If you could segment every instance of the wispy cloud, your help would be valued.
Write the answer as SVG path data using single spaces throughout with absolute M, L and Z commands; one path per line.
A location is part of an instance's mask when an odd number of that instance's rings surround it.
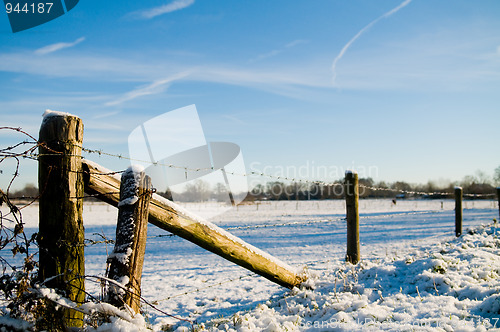
M 113 112 L 101 113 L 99 114 L 94 116 L 93 119 L 96 120 L 105 118 L 116 115 L 122 112 L 120 111 L 111 111 Z
M 156 94 L 164 92 L 168 88 L 172 82 L 182 79 L 189 76 L 190 72 L 186 71 L 155 81 L 148 85 L 128 92 L 121 97 L 112 101 L 105 103 L 105 106 L 114 106 L 143 96 Z
M 290 48 L 298 45 L 307 43 L 307 41 L 306 40 L 298 39 L 299 40 L 295 40 L 285 45 L 285 48 Z
M 62 42 L 53 44 L 37 49 L 34 53 L 38 55 L 44 55 L 58 51 L 62 49 L 73 47 L 79 44 L 85 40 L 85 37 L 80 37 L 73 42 L 67 43 Z
M 271 51 L 260 55 L 248 61 L 251 63 L 275 56 L 283 52 L 287 49 L 294 47 L 301 44 L 307 43 L 307 41 L 298 39 L 300 40 L 295 40 L 285 45 L 284 47 L 277 49 Z
M 145 10 L 134 12 L 133 15 L 139 18 L 145 19 L 149 19 L 168 13 L 183 9 L 190 6 L 194 4 L 195 0 L 175 0 L 168 4 L 152 8 Z
M 405 0 L 400 4 L 396 7 L 377 18 L 371 22 L 363 28 L 342 48 L 340 52 L 334 60 L 332 65 L 333 81 L 335 84 L 336 74 L 336 69 L 338 61 L 343 57 L 346 52 L 350 47 L 360 36 L 377 23 L 381 20 L 389 17 L 397 12 L 401 9 L 408 5 L 412 0 Z

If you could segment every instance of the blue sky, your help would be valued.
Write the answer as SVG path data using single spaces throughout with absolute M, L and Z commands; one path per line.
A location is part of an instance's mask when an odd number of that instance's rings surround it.
M 46 24 L 15 34 L 11 32 L 6 13 L 0 16 L 0 125 L 20 127 L 36 136 L 45 108 L 69 112 L 81 117 L 86 125 L 84 147 L 127 155 L 127 137 L 133 129 L 154 116 L 191 104 L 196 105 L 208 141 L 228 141 L 240 144 L 248 171 L 266 168 L 271 172 L 280 172 L 282 168 L 309 165 L 311 175 L 315 167 L 329 167 L 341 173 L 346 168 L 377 169 L 369 175 L 377 180 L 419 182 L 444 179 L 458 180 L 481 169 L 490 175 L 500 163 L 498 127 L 500 116 L 500 1 L 363 0 L 341 1 L 272 1 L 198 0 L 104 1 L 84 0 L 68 13 Z M 19 186 L 27 182 L 36 183 L 36 162 L 23 161 Z M 112 169 L 122 169 L 125 161 L 88 156 Z M 3 188 L 11 172 L 8 163 L 2 163 L 1 183 Z M 1 146 L 10 144 L 19 138 L 0 133 Z

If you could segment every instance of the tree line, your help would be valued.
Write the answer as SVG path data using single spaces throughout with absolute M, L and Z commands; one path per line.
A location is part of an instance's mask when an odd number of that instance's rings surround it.
M 460 181 L 455 182 L 429 181 L 425 184 L 413 184 L 403 181 L 398 181 L 390 183 L 382 181 L 375 182 L 372 178 L 359 178 L 359 192 L 361 198 L 411 198 L 415 197 L 426 198 L 444 198 L 454 193 L 454 186 L 462 186 L 464 194 L 488 195 L 496 192 L 495 188 L 500 185 L 500 166 L 495 169 L 493 177 L 489 177 L 485 172 L 477 171 L 475 175 L 467 175 Z M 255 185 L 245 197 L 245 201 L 264 200 L 308 200 L 331 199 L 344 199 L 343 179 L 339 179 L 336 185 L 324 185 L 313 183 L 289 182 L 273 181 Z M 199 179 L 191 183 L 187 183 L 182 192 L 158 191 L 161 196 L 178 201 L 192 202 L 211 201 L 228 201 L 228 188 L 220 182 L 212 186 L 207 182 Z M 10 193 L 10 197 L 20 199 L 24 198 L 29 199 L 36 198 L 39 194 L 38 188 L 32 184 L 27 184 L 24 188 Z M 412 194 L 416 191 L 420 194 Z

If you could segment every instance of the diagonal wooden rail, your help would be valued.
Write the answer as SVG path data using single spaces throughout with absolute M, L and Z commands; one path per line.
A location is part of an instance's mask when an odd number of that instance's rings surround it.
M 154 193 L 149 206 L 149 222 L 156 226 L 179 236 L 198 245 L 203 248 L 266 278 L 271 281 L 288 288 L 292 288 L 301 284 L 305 279 L 297 274 L 290 266 L 257 248 L 236 237 L 215 225 L 192 214 L 176 204 Z M 102 200 L 114 206 L 118 205 L 120 199 L 119 195 L 120 189 L 120 178 L 113 175 L 111 171 L 93 162 L 83 159 L 82 163 L 84 172 L 85 193 L 95 195 Z

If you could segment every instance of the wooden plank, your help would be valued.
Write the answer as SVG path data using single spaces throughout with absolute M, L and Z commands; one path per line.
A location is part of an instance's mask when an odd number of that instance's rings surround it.
M 264 277 L 273 282 L 290 289 L 301 284 L 305 279 L 295 273 L 291 267 L 259 249 L 247 243 L 216 226 L 193 215 L 176 204 L 157 195 L 153 194 L 149 207 L 149 222 L 161 228 L 196 244 L 203 248 Z M 85 191 L 117 207 L 119 200 L 118 192 L 120 185 L 120 179 L 115 176 L 109 175 L 110 171 L 97 164 L 83 159 L 85 175 Z
M 85 288 L 83 276 L 85 276 L 84 249 L 83 203 L 81 198 L 84 193 L 84 189 L 81 158 L 81 149 L 83 137 L 83 124 L 80 118 L 68 114 L 56 113 L 51 113 L 45 116 L 40 129 L 39 138 L 41 145 L 39 149 L 39 186 L 41 195 L 39 201 L 39 232 L 38 236 L 39 252 L 39 279 L 43 281 L 55 277 L 44 284 L 48 287 L 62 291 L 67 298 L 79 305 L 85 301 Z M 61 308 L 53 311 L 61 315 L 58 319 L 65 328 L 81 327 L 83 322 L 83 313 L 74 310 Z
M 108 274 L 108 278 L 112 279 L 123 285 L 122 289 L 113 284 L 108 285 L 108 302 L 119 307 L 126 305 L 132 309 L 135 313 L 139 313 L 140 309 L 141 282 L 147 235 L 148 212 L 149 204 L 152 194 L 150 177 L 145 175 L 144 171 L 131 167 L 127 171 L 122 174 L 121 180 L 119 209 L 117 225 L 115 246 L 113 252 L 108 259 L 110 266 Z

